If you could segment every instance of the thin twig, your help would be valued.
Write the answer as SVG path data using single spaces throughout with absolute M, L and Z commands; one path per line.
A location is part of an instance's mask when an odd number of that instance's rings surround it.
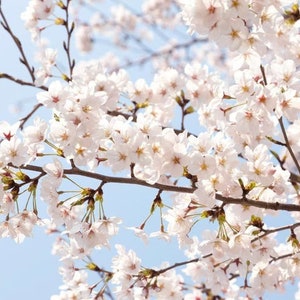
M 261 239 L 262 238 L 270 234 L 275 233 L 280 231 L 291 230 L 296 228 L 300 226 L 300 222 L 290 225 L 287 225 L 280 227 L 272 229 L 265 230 L 264 233 L 254 238 L 251 242 L 254 242 Z
M 28 82 L 21 79 L 15 77 L 6 73 L 0 73 L 0 79 L 7 79 L 16 83 L 20 85 L 26 86 L 30 86 L 41 89 L 46 91 L 49 89 L 45 86 L 37 86 L 32 82 Z
M 24 117 L 20 119 L 20 125 L 19 127 L 22 131 L 23 129 L 25 124 L 29 119 L 39 108 L 43 106 L 43 104 L 39 103 L 37 104 L 36 104 L 30 112 Z
M 261 64 L 260 67 L 260 69 L 262 74 L 263 80 L 264 85 L 267 85 L 267 81 L 264 68 Z
M 282 117 L 280 117 L 279 120 L 280 127 L 286 144 L 286 146 L 290 155 L 291 155 L 293 161 L 297 169 L 299 174 L 300 174 L 300 166 L 296 157 L 292 149 L 288 139 L 286 131 L 284 126 Z
M 199 38 L 196 38 L 184 43 L 173 45 L 170 49 L 158 51 L 152 54 L 139 59 L 138 60 L 130 61 L 124 64 L 117 68 L 112 70 L 112 72 L 117 71 L 120 69 L 138 65 L 143 65 L 149 61 L 157 57 L 169 56 L 170 55 L 176 50 L 181 49 L 188 48 L 195 44 L 199 42 L 203 42 L 206 40 L 204 39 Z
M 273 257 L 271 256 L 272 259 L 268 262 L 271 264 L 273 262 L 286 258 L 291 257 L 296 254 L 295 252 L 291 252 L 277 257 Z
M 69 80 L 73 80 L 72 79 L 73 70 L 75 66 L 75 60 L 71 58 L 71 50 L 70 52 L 71 46 L 71 38 L 73 31 L 75 27 L 75 22 L 74 24 L 73 20 L 70 27 L 69 20 L 69 5 L 71 1 L 72 0 L 67 0 L 67 3 L 64 9 L 65 9 L 66 15 L 66 19 L 64 25 L 65 28 L 67 33 L 67 42 L 63 42 L 63 47 L 66 53 L 68 62 L 69 70 Z
M 179 263 L 176 263 L 170 266 L 155 272 L 157 276 L 158 275 L 159 275 L 168 271 L 175 268 L 185 265 L 192 263 L 194 263 L 199 262 L 201 258 L 196 258 L 188 261 L 184 261 Z
M 300 166 L 296 157 L 293 151 L 289 142 L 285 128 L 283 123 L 283 119 L 282 116 L 278 119 L 279 123 L 285 142 L 285 146 L 287 147 L 288 151 L 291 156 L 294 163 L 297 169 L 299 174 L 300 174 Z M 267 85 L 267 81 L 264 67 L 261 65 L 260 64 L 260 69 L 262 74 L 263 80 L 264 85 Z
M 11 28 L 8 23 L 8 22 L 4 14 L 2 9 L 1 2 L 0 3 L 0 16 L 1 16 L 3 21 L 0 22 L 2 26 L 9 34 L 11 36 L 19 51 L 21 56 L 20 58 L 20 62 L 25 66 L 29 73 L 31 77 L 32 82 L 34 83 L 35 81 L 34 68 L 30 66 L 30 65 L 24 52 L 23 47 L 21 42 L 18 38 L 13 32 Z

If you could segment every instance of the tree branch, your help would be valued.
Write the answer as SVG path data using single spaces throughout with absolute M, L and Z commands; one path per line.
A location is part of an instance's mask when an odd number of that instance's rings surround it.
M 43 106 L 43 104 L 39 103 L 37 104 L 36 104 L 30 112 L 24 117 L 20 119 L 20 125 L 19 127 L 22 131 L 24 126 L 24 125 L 29 119 L 39 108 Z
M 49 89 L 45 86 L 36 86 L 34 83 L 25 81 L 21 79 L 14 77 L 13 76 L 6 73 L 0 73 L 0 79 L 4 78 L 14 82 L 20 85 L 27 86 L 31 86 L 37 88 L 39 88 L 46 91 Z
M 194 263 L 199 262 L 201 258 L 196 258 L 188 261 L 184 261 L 179 263 L 176 263 L 170 266 L 165 268 L 158 271 L 156 271 L 157 275 L 159 275 L 168 271 L 175 268 L 185 265 L 192 263 Z
M 287 147 L 288 151 L 291 156 L 294 163 L 297 169 L 299 174 L 300 174 L 300 166 L 294 153 L 289 142 L 285 128 L 283 122 L 283 120 L 282 115 L 278 120 L 285 142 L 285 144 L 281 144 Z M 260 69 L 262 74 L 263 80 L 264 85 L 267 85 L 267 81 L 264 67 L 261 65 L 260 64 Z M 275 142 L 273 141 L 275 140 L 271 139 L 272 142 Z M 270 141 L 270 138 L 269 139 Z
M 293 161 L 297 169 L 299 174 L 300 174 L 300 166 L 296 157 L 292 149 L 288 139 L 286 131 L 284 126 L 282 117 L 280 117 L 279 120 L 280 127 L 286 144 L 286 146 L 290 155 L 291 155 Z
M 70 52 L 71 44 L 71 38 L 73 31 L 75 27 L 75 23 L 73 21 L 69 27 L 69 7 L 71 0 L 67 0 L 67 3 L 65 7 L 64 8 L 66 15 L 66 19 L 64 25 L 65 28 L 67 33 L 67 42 L 65 42 L 63 43 L 63 47 L 66 53 L 68 62 L 69 70 L 69 80 L 72 80 L 72 76 L 73 70 L 75 66 L 75 60 L 71 58 L 71 50 Z
M 20 61 L 26 68 L 31 77 L 32 82 L 34 83 L 35 81 L 34 68 L 30 66 L 30 65 L 24 52 L 23 47 L 21 42 L 18 38 L 13 32 L 10 26 L 9 25 L 7 20 L 3 12 L 1 2 L 0 3 L 0 15 L 2 18 L 1 24 L 2 26 L 8 33 L 12 38 L 18 49 L 20 53 L 21 57 L 20 56 Z
M 272 229 L 264 230 L 264 233 L 254 238 L 251 242 L 254 242 L 268 235 L 273 233 L 282 231 L 287 230 L 293 230 L 298 227 L 300 226 L 300 222 L 290 225 L 287 225 L 280 227 Z
M 64 174 L 78 176 L 82 176 L 99 180 L 109 183 L 117 183 L 143 186 L 151 188 L 155 188 L 160 190 L 172 192 L 192 194 L 197 188 L 171 185 L 164 184 L 158 183 L 150 184 L 145 181 L 135 178 L 115 177 L 92 172 L 79 169 L 76 167 L 74 168 L 64 170 Z M 277 211 L 281 210 L 286 211 L 300 211 L 300 205 L 275 202 L 267 202 L 256 200 L 252 200 L 245 197 L 239 198 L 226 197 L 216 193 L 215 199 L 221 201 L 226 204 L 235 204 L 252 207 L 256 207 L 265 209 L 269 209 Z M 19 168 L 32 171 L 41 172 L 45 173 L 42 167 L 30 165 L 24 165 L 19 167 Z M 13 167 L 15 166 L 9 165 Z
M 188 48 L 197 43 L 206 41 L 208 39 L 195 38 L 187 42 L 175 45 L 169 49 L 155 52 L 150 55 L 144 57 L 134 61 L 130 61 L 122 65 L 116 69 L 112 70 L 112 72 L 117 71 L 120 69 L 126 68 L 137 65 L 143 65 L 149 61 L 155 58 L 164 56 L 168 56 L 172 54 L 175 50 Z
M 219 194 L 216 194 L 216 199 L 221 201 L 226 204 L 237 204 L 245 206 L 251 206 L 265 209 L 269 209 L 277 211 L 279 210 L 288 211 L 300 211 L 300 205 L 294 204 L 290 204 L 275 202 L 267 202 L 256 200 L 252 200 L 245 197 L 243 198 L 239 198 L 225 197 Z

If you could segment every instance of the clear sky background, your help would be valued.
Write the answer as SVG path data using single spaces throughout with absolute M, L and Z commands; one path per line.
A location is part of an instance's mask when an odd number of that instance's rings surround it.
M 59 262 L 55 256 L 51 255 L 51 246 L 54 238 L 44 234 L 44 229 L 38 227 L 34 232 L 33 238 L 26 239 L 22 244 L 16 244 L 13 240 L 6 238 L 0 240 L 0 300 L 6 300 L 29 299 L 36 300 L 41 299 L 49 299 L 51 295 L 57 293 L 58 287 L 61 283 L 61 279 L 58 273 Z M 14 122 L 18 120 L 20 116 L 25 115 L 35 103 L 34 90 L 29 88 L 22 88 L 7 80 L 2 79 L 0 82 L 0 120 L 5 120 L 9 122 Z M 22 78 L 28 78 L 25 70 L 20 64 L 18 60 L 19 55 L 15 47 L 6 33 L 1 28 L 0 33 L 0 72 L 6 72 Z M 30 38 L 28 33 L 24 30 L 24 26 L 20 19 L 20 14 L 25 8 L 28 2 L 23 0 L 13 1 L 4 0 L 2 2 L 6 16 L 14 30 L 22 41 L 24 47 L 28 53 L 33 53 L 33 49 L 30 45 Z M 20 110 L 18 114 L 16 110 Z
M 58 288 L 61 283 L 61 278 L 58 272 L 59 263 L 57 257 L 51 255 L 52 243 L 55 237 L 44 235 L 44 228 L 36 228 L 32 238 L 28 238 L 20 245 L 9 239 L 0 239 L 0 300 L 12 300 L 23 299 L 40 300 L 49 299 L 51 295 L 58 293 Z M 120 186 L 113 183 L 104 187 L 104 198 L 107 215 L 124 217 L 124 226 L 136 226 L 140 225 L 148 213 L 156 192 L 146 188 L 140 188 L 132 186 Z M 33 89 L 19 86 L 6 80 L 0 80 L 0 120 L 6 120 L 13 123 L 26 114 L 35 103 L 35 93 Z M 172 263 L 179 262 L 183 257 L 176 249 L 176 245 L 154 240 L 150 241 L 149 247 L 145 250 L 143 243 L 122 229 L 123 234 L 117 237 L 114 241 L 133 246 L 135 251 L 144 258 L 143 264 L 147 267 L 159 266 L 161 261 L 168 260 Z M 18 52 L 5 32 L 0 29 L 0 72 L 6 72 L 24 78 L 28 78 L 25 70 L 21 66 L 18 60 Z M 2 0 L 4 10 L 12 27 L 21 39 L 26 52 L 33 56 L 34 52 L 30 42 L 30 36 L 25 30 L 19 17 L 21 12 L 25 9 L 27 1 L 23 0 L 14 1 Z M 285 295 L 267 295 L 265 299 L 281 299 L 285 297 L 289 299 L 293 298 L 295 287 L 289 287 Z M 99 265 L 109 256 L 109 251 L 104 251 L 104 253 L 93 256 Z M 149 225 L 154 231 L 159 230 L 159 217 L 157 213 Z M 42 109 L 37 115 L 44 116 Z M 39 209 L 44 209 L 42 204 Z M 134 74 L 138 78 L 138 73 Z
M 16 244 L 11 238 L 0 239 L 0 264 L 1 268 L 0 275 L 0 300 L 10 300 L 25 299 L 38 300 L 49 299 L 51 295 L 58 293 L 58 288 L 62 283 L 58 270 L 59 266 L 58 258 L 50 254 L 55 236 L 45 236 L 43 228 L 35 228 L 32 238 L 26 238 L 22 244 Z M 141 224 L 148 214 L 156 192 L 150 189 L 131 186 L 119 186 L 112 184 L 104 187 L 104 198 L 106 209 L 106 213 L 110 216 L 116 215 L 124 218 L 124 226 L 137 226 Z M 21 87 L 3 78 L 0 82 L 0 93 L 1 97 L 0 108 L 0 119 L 13 123 L 28 113 L 36 102 L 34 89 L 26 87 Z M 183 258 L 174 246 L 170 249 L 170 245 L 159 241 L 151 241 L 146 253 L 143 243 L 126 230 L 122 230 L 122 234 L 115 239 L 116 242 L 134 246 L 135 251 L 144 258 L 144 265 L 151 267 L 160 265 L 161 261 L 180 262 Z M 0 72 L 5 72 L 20 78 L 28 78 L 28 74 L 18 61 L 19 54 L 11 40 L 5 32 L 0 30 L 0 41 L 1 45 Z M 2 0 L 4 10 L 13 30 L 21 40 L 24 48 L 29 57 L 33 57 L 35 51 L 31 44 L 28 32 L 24 30 L 23 24 L 19 17 L 21 12 L 25 9 L 27 1 L 21 0 L 17 2 Z M 95 253 L 95 262 L 102 266 L 107 258 L 112 256 L 107 249 L 103 254 Z M 147 228 L 152 227 L 153 231 L 159 231 L 159 215 L 155 214 L 155 221 L 150 221 Z M 45 117 L 44 111 L 40 110 L 35 116 Z M 43 202 L 39 207 L 42 213 L 44 208 Z M 115 253 L 113 247 L 110 253 Z

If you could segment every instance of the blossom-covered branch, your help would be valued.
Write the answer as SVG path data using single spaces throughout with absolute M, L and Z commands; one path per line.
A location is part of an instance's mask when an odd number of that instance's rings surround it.
M 62 169 L 63 174 L 70 175 L 75 175 L 100 180 L 105 183 L 114 183 L 134 185 L 138 185 L 152 188 L 157 189 L 168 192 L 187 193 L 192 194 L 196 189 L 192 187 L 188 187 L 158 183 L 150 184 L 145 181 L 135 178 L 118 177 L 112 176 L 104 175 L 97 173 L 83 170 L 76 167 L 69 169 Z M 256 200 L 249 199 L 246 197 L 239 198 L 227 197 L 223 196 L 217 193 L 215 195 L 215 199 L 221 201 L 225 204 L 235 204 L 245 206 L 255 207 L 273 210 L 296 211 L 300 211 L 300 205 L 294 204 L 288 204 L 276 202 L 267 202 Z M 42 167 L 31 165 L 25 165 L 18 167 L 21 169 L 39 172 L 42 174 L 45 174 Z
M 0 5 L 1 29 L 13 40 L 31 80 L 23 80 L 12 71 L 1 73 L 0 77 L 14 82 L 20 90 L 25 86 L 36 89 L 36 102 L 29 113 L 16 122 L 0 121 L 0 237 L 10 237 L 19 243 L 31 235 L 36 226 L 44 226 L 47 232 L 58 235 L 52 250 L 61 261 L 62 289 L 51 299 L 143 299 L 262 298 L 268 293 L 281 291 L 287 283 L 299 281 L 300 189 L 300 135 L 299 6 L 282 1 L 239 1 L 201 0 L 135 1 L 125 4 L 120 1 L 46 1 L 30 0 L 21 17 L 36 49 L 36 67 L 31 66 L 17 33 Z M 119 193 L 125 185 L 145 187 L 136 200 L 134 192 Z M 174 258 L 170 252 L 176 249 L 181 259 Z M 146 246 L 135 246 L 141 240 Z M 161 250 L 167 246 L 167 254 Z M 100 277 L 89 276 L 93 272 Z

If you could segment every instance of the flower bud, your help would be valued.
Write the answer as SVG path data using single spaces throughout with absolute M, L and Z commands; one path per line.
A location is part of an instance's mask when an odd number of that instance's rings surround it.
M 57 1 L 56 5 L 60 7 L 62 9 L 66 9 L 66 7 L 62 1 L 60 0 L 58 1 Z
M 21 171 L 18 171 L 16 174 L 17 179 L 20 180 L 24 182 L 28 182 L 30 181 L 30 177 Z
M 60 18 L 56 18 L 54 22 L 55 22 L 55 25 L 65 25 L 66 23 L 64 19 Z

